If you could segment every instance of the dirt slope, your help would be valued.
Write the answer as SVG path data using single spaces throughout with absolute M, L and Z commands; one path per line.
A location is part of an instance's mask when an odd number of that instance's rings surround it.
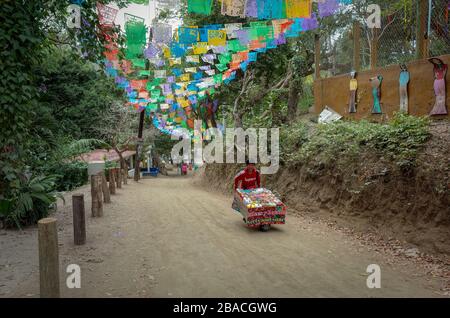
M 342 233 L 306 217 L 289 215 L 287 225 L 275 227 L 271 232 L 263 233 L 246 228 L 240 217 L 230 209 L 232 197 L 193 186 L 191 178 L 175 177 L 161 177 L 143 180 L 138 184 L 131 182 L 112 197 L 113 203 L 105 207 L 104 217 L 97 219 L 87 218 L 87 245 L 78 247 L 73 246 L 70 194 L 67 194 L 67 205 L 58 208 L 62 295 L 66 297 L 302 297 L 370 297 L 374 296 L 391 297 L 438 297 L 444 283 L 442 279 L 427 275 L 412 262 L 394 263 L 386 254 L 368 247 Z M 38 281 L 37 234 L 35 228 L 29 228 L 22 232 L 2 231 L 0 237 L 0 296 L 38 297 Z M 64 287 L 65 267 L 73 263 L 80 265 L 82 272 L 82 289 L 70 290 Z M 382 267 L 382 289 L 372 291 L 366 287 L 366 267 L 375 263 Z M 87 208 L 91 205 L 88 186 L 76 192 L 85 192 Z

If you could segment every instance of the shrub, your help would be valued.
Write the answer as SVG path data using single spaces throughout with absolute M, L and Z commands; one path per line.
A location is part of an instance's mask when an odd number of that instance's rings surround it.
M 291 162 L 295 161 L 294 157 L 297 152 L 308 140 L 308 129 L 306 125 L 300 121 L 289 126 L 282 127 L 280 131 L 280 154 L 282 162 Z
M 24 176 L 13 185 L 7 199 L 0 199 L 0 218 L 7 227 L 11 227 L 15 226 L 20 228 L 23 225 L 27 225 L 35 223 L 40 219 L 47 216 L 52 206 L 56 203 L 57 197 L 63 197 L 55 191 L 55 186 L 56 176 L 40 176 L 28 178 Z
M 56 184 L 56 189 L 59 191 L 69 191 L 85 184 L 88 182 L 88 178 L 87 163 L 79 161 L 72 162 L 63 162 L 54 164 L 49 168 L 47 170 L 48 174 L 53 174 L 57 175 L 55 182 Z
M 403 170 L 411 169 L 415 164 L 418 150 L 430 138 L 429 127 L 429 120 L 425 118 L 420 118 L 399 113 L 394 116 L 392 121 L 387 124 L 378 124 L 365 121 L 356 122 L 340 121 L 329 124 L 318 125 L 313 134 L 307 139 L 307 131 L 300 123 L 285 129 L 282 133 L 282 157 L 289 164 L 309 164 L 313 166 L 327 167 L 342 166 L 350 164 L 360 156 L 363 151 L 371 151 L 378 156 L 394 161 L 396 165 Z
M 395 162 L 401 169 L 408 169 L 414 166 L 418 151 L 430 137 L 429 127 L 430 123 L 429 119 L 424 117 L 422 118 L 411 116 L 401 113 L 397 113 L 394 118 L 385 129 L 379 129 L 374 137 L 372 141 L 374 147 L 375 147 Z

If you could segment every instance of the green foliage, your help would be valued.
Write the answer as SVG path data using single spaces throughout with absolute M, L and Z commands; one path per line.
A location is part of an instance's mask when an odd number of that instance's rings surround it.
M 302 95 L 299 101 L 299 105 L 298 105 L 300 113 L 301 114 L 306 114 L 308 113 L 310 108 L 314 105 L 314 96 L 313 96 L 312 92 L 305 91 L 305 94 Z
M 20 163 L 17 159 L 23 156 L 23 150 L 27 147 L 30 134 L 31 120 L 41 115 L 37 103 L 37 98 L 39 94 L 39 85 L 34 67 L 40 65 L 47 47 L 53 43 L 61 43 L 59 36 L 65 33 L 66 37 L 64 42 L 85 53 L 95 48 L 96 54 L 91 56 L 93 60 L 97 61 L 103 49 L 103 43 L 95 27 L 97 22 L 96 1 L 84 1 L 83 8 L 83 17 L 87 23 L 80 32 L 66 29 L 67 9 L 68 2 L 62 1 L 39 1 L 35 0 L 23 1 L 5 0 L 0 7 L 0 15 L 2 19 L 0 34 L 0 41 L 2 49 L 0 56 L 0 72 L 2 76 L 2 81 L 0 87 L 0 109 L 2 116 L 0 116 L 0 161 L 5 161 L 5 171 L 1 171 L 2 175 L 8 175 L 17 170 Z M 119 5 L 123 5 L 124 1 L 119 1 Z M 88 32 L 91 36 L 87 37 Z
M 109 160 L 105 161 L 105 169 L 107 172 L 109 168 L 119 168 L 120 166 L 119 162 L 115 161 L 107 161 Z
M 378 133 L 374 136 L 373 143 L 376 148 L 384 153 L 390 158 L 394 160 L 402 169 L 408 169 L 414 166 L 417 153 L 420 148 L 430 137 L 429 128 L 430 121 L 427 117 L 419 118 L 401 113 L 397 113 L 394 118 L 387 127 L 389 129 L 379 129 Z
M 84 139 L 73 141 L 69 136 L 57 139 L 55 146 L 51 148 L 39 147 L 43 152 L 38 157 L 39 151 L 35 151 L 35 156 L 30 159 L 30 169 L 34 172 L 41 175 L 57 175 L 55 182 L 55 188 L 59 191 L 69 191 L 86 183 L 88 179 L 87 176 L 87 163 L 77 160 L 77 157 L 84 153 L 88 152 L 97 147 L 107 148 L 110 146 L 101 140 L 93 139 Z
M 78 156 L 84 153 L 88 152 L 94 148 L 98 148 L 109 149 L 112 147 L 109 144 L 101 140 L 97 139 L 81 139 L 73 142 L 68 145 L 66 149 L 67 149 L 66 157 L 71 158 Z
M 1 21 L 0 26 L 0 71 L 1 75 L 0 96 L 0 200 L 2 200 L 2 215 L 14 223 L 33 221 L 40 215 L 45 215 L 46 207 L 42 207 L 41 201 L 47 202 L 43 194 L 31 196 L 28 186 L 24 181 L 24 172 L 27 168 L 37 175 L 52 172 L 54 164 L 64 160 L 62 148 L 65 144 L 74 139 L 98 137 L 90 130 L 102 117 L 112 100 L 120 99 L 115 92 L 113 81 L 105 76 L 99 67 L 85 61 L 80 57 L 95 62 L 101 60 L 105 41 L 98 31 L 97 1 L 85 0 L 82 5 L 83 24 L 81 29 L 68 29 L 66 24 L 68 15 L 67 8 L 69 1 L 31 0 L 24 1 L 4 0 L 0 6 Z M 55 186 L 56 179 L 46 179 L 42 177 L 35 177 L 44 183 L 46 193 L 51 193 L 50 186 Z M 128 1 L 114 1 L 120 8 Z M 101 3 L 109 3 L 109 0 L 100 0 Z M 11 207 L 17 211 L 7 212 Z M 33 204 L 30 210 L 30 195 Z
M 47 216 L 51 207 L 55 204 L 58 197 L 62 198 L 54 189 L 57 176 L 45 176 L 47 177 L 37 176 L 39 177 L 24 178 L 17 180 L 11 188 L 11 192 L 8 198 L 0 200 L 0 217 L 6 225 L 8 227 L 15 226 L 19 227 L 37 222 L 38 220 Z
M 37 78 L 37 84 L 40 89 L 39 103 L 36 108 L 40 115 L 34 119 L 33 126 L 38 127 L 49 127 L 54 135 L 70 135 L 73 139 L 100 138 L 98 133 L 94 128 L 101 122 L 112 103 L 123 98 L 123 92 L 117 89 L 112 78 L 107 77 L 99 66 L 82 59 L 69 49 L 65 48 L 51 47 L 45 51 L 42 63 L 34 67 L 34 72 Z
M 86 162 L 78 161 L 74 161 L 72 162 L 60 162 L 48 168 L 48 171 L 53 173 L 57 175 L 55 182 L 55 187 L 57 191 L 69 191 L 81 186 L 88 182 L 88 166 Z
M 248 112 L 244 118 L 244 127 L 261 128 L 266 128 L 277 127 L 281 126 L 285 119 L 287 111 L 287 102 L 284 97 L 288 94 L 288 89 L 279 89 L 271 92 L 264 97 L 261 102 L 257 104 L 250 108 Z M 247 101 L 250 103 L 250 100 Z
M 345 161 L 351 161 L 355 159 L 361 150 L 360 146 L 365 144 L 373 138 L 374 130 L 378 127 L 383 127 L 363 121 L 361 122 L 340 122 L 324 125 L 319 125 L 317 129 L 305 145 L 297 151 L 292 158 L 297 161 L 315 166 L 328 167 L 334 166 L 338 163 L 337 158 L 345 158 Z
M 295 156 L 298 150 L 309 140 L 308 135 L 308 127 L 302 122 L 297 122 L 289 126 L 285 126 L 280 129 L 280 156 L 283 162 L 291 163 L 295 162 Z
M 166 135 L 162 135 L 160 134 L 155 137 L 154 141 L 154 145 L 155 149 L 159 155 L 161 155 L 169 157 L 171 153 L 172 149 L 175 144 L 179 142 L 178 140 L 172 140 L 170 136 Z
M 44 37 L 43 30 L 37 27 L 38 20 L 43 18 L 42 11 L 34 1 L 3 1 L 0 7 L 0 15 L 2 19 L 0 34 L 0 44 L 2 48 L 0 55 L 0 71 L 1 75 L 0 96 L 0 161 L 1 165 L 0 176 L 0 191 L 10 182 L 16 179 L 21 167 L 20 159 L 24 154 L 24 150 L 30 131 L 30 121 L 32 117 L 32 111 L 36 105 L 35 99 L 38 93 L 33 81 L 34 77 L 29 67 L 40 62 L 40 53 Z
M 418 151 L 428 139 L 430 135 L 428 128 L 430 122 L 425 118 L 419 118 L 398 113 L 390 123 L 383 125 L 364 121 L 356 122 L 341 121 L 330 124 L 319 125 L 309 138 L 303 124 L 298 124 L 282 129 L 282 138 L 281 145 L 283 161 L 290 165 L 309 165 L 314 167 L 329 168 L 349 165 L 360 157 L 362 153 L 370 151 L 381 157 L 391 160 L 402 170 L 408 170 L 414 167 Z

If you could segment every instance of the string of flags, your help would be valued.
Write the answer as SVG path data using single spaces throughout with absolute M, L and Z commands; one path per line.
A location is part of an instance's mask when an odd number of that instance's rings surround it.
M 153 115 L 153 124 L 165 134 L 178 134 L 178 128 L 185 128 L 193 132 L 194 119 L 203 119 L 203 129 L 211 127 L 217 105 L 213 98 L 219 86 L 228 84 L 235 79 L 238 71 L 245 72 L 250 64 L 256 62 L 259 55 L 286 43 L 288 38 L 297 37 L 304 32 L 318 28 L 318 15 L 311 11 L 311 0 L 222 0 L 222 14 L 245 17 L 250 16 L 269 20 L 250 22 L 246 24 L 240 23 L 219 24 L 200 26 L 181 26 L 173 31 L 171 25 L 163 23 L 154 23 L 151 28 L 151 40 L 147 42 L 147 29 L 142 18 L 125 13 L 125 24 L 126 41 L 125 58 L 119 58 L 119 49 L 114 35 L 109 32 L 118 11 L 105 5 L 98 6 L 101 29 L 107 40 L 104 53 L 107 74 L 115 78 L 115 83 L 126 92 L 129 106 L 139 111 L 145 110 L 149 115 Z M 343 5 L 348 4 L 348 0 L 319 0 L 319 17 L 334 14 Z M 188 0 L 188 12 L 209 14 L 213 0 Z
M 340 4 L 351 4 L 353 0 L 187 0 L 187 5 L 188 13 L 206 15 L 210 15 L 215 1 L 219 2 L 222 15 L 245 18 L 249 17 L 261 20 L 272 19 L 297 18 L 308 17 L 311 15 L 312 3 L 317 2 L 319 7 L 319 14 L 321 18 L 328 15 Z M 131 2 L 139 4 L 149 4 L 152 0 L 131 0 Z M 173 4 L 174 0 L 158 0 L 157 3 L 162 4 Z

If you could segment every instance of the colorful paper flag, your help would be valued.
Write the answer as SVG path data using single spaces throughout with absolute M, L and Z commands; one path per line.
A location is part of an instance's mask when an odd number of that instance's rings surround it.
M 309 18 L 311 15 L 312 6 L 311 5 L 311 0 L 286 0 L 286 14 L 287 18 Z
M 222 46 L 226 44 L 226 31 L 224 30 L 208 30 L 208 45 L 213 46 Z
M 222 0 L 222 4 L 221 11 L 222 15 L 234 16 L 239 17 L 245 17 L 246 4 L 246 0 Z
M 208 15 L 211 13 L 212 4 L 212 0 L 189 0 L 187 1 L 188 7 L 188 12 L 190 13 L 194 13 Z

